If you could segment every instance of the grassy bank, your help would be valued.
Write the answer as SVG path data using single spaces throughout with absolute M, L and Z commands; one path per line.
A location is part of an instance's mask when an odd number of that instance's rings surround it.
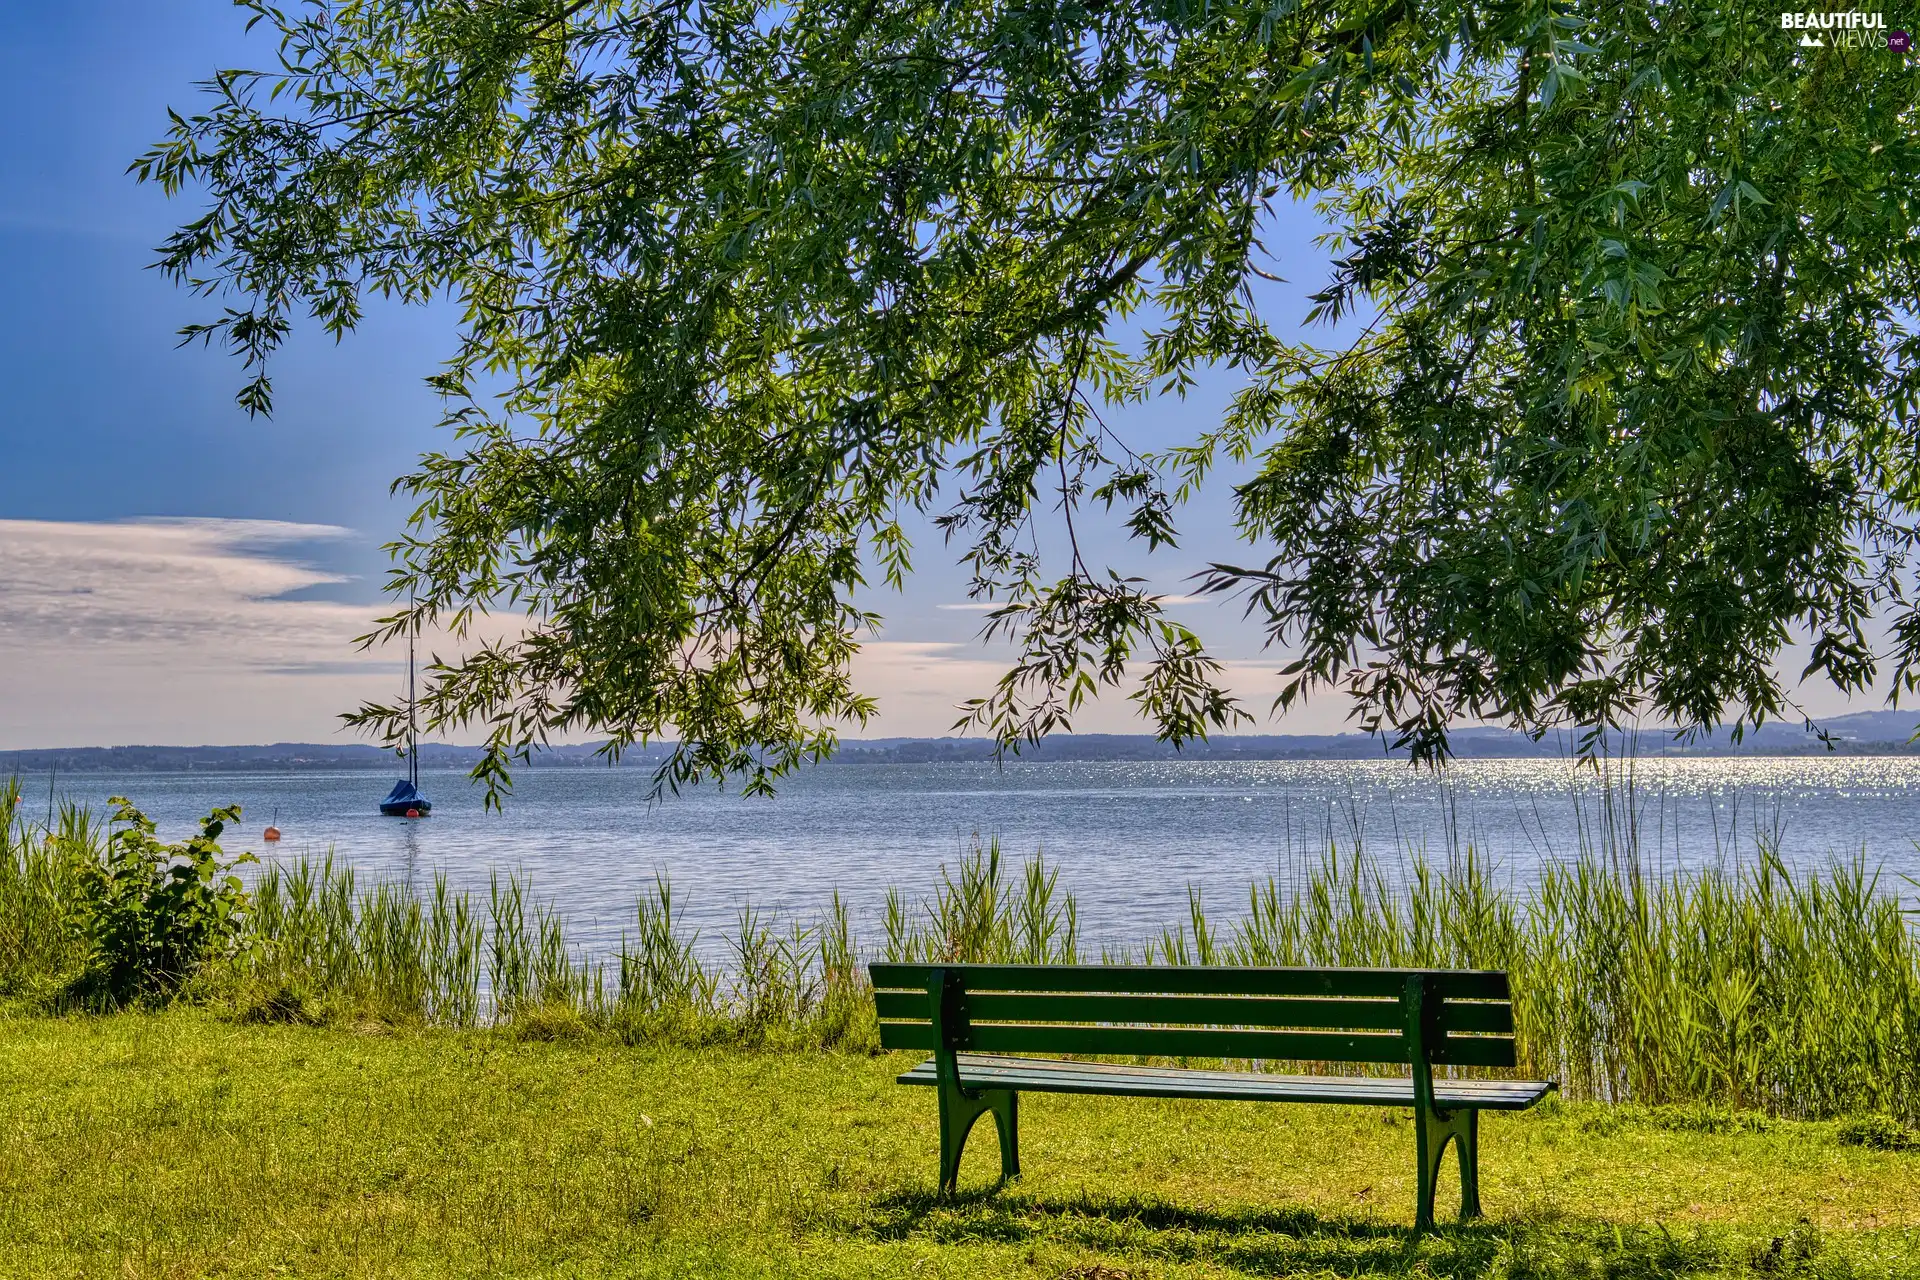
M 722 965 L 703 963 L 678 920 L 676 895 L 666 882 L 637 904 L 632 931 L 614 961 L 586 960 L 567 942 L 566 923 L 508 878 L 479 901 L 439 883 L 429 892 L 358 883 L 349 868 L 305 862 L 265 870 L 246 907 L 235 943 L 206 965 L 186 993 L 245 1020 L 467 1027 L 498 1023 L 538 1037 L 597 1035 L 619 1043 L 871 1049 L 875 1034 L 861 966 L 867 958 L 1483 967 L 1511 971 L 1523 1072 L 1560 1079 L 1568 1097 L 1650 1105 L 1698 1104 L 1809 1120 L 1881 1113 L 1920 1125 L 1920 934 L 1864 863 L 1837 863 L 1818 875 L 1791 874 L 1762 834 L 1731 867 L 1655 875 L 1639 858 L 1631 788 L 1621 788 L 1583 818 L 1583 847 L 1515 893 L 1467 846 L 1439 860 L 1380 858 L 1363 847 L 1330 845 L 1320 857 L 1250 887 L 1243 909 L 1229 915 L 1193 896 L 1189 916 L 1130 948 L 1086 944 L 1073 896 L 1039 857 L 1014 867 L 993 844 L 968 851 L 926 896 L 895 891 L 878 937 L 860 938 L 837 897 L 815 921 L 777 921 L 743 910 Z M 23 1008 L 57 1012 L 84 1003 L 71 976 L 84 961 L 85 869 L 99 862 L 103 827 L 86 813 L 69 808 L 43 828 L 17 817 L 0 836 L 0 996 Z
M 0 1020 L 0 1268 L 5 1277 L 385 1276 L 1070 1277 L 1081 1280 L 1287 1275 L 1511 1277 L 1920 1276 L 1920 1153 L 1873 1150 L 1847 1142 L 1841 1124 L 1572 1103 L 1521 1116 L 1488 1115 L 1482 1144 L 1486 1223 L 1412 1238 L 1412 1132 L 1400 1114 L 1361 1109 L 1032 1096 L 1022 1104 L 1024 1178 L 993 1196 L 991 1135 L 975 1135 L 956 1204 L 932 1199 L 936 1117 L 928 1094 L 891 1084 L 905 1057 L 521 1040 L 504 1031 L 242 1025 L 198 1009 L 161 1014 Z

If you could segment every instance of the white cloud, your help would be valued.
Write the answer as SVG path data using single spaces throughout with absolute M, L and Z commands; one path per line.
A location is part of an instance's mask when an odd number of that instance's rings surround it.
M 1003 667 L 987 657 L 978 646 L 960 643 L 865 641 L 852 663 L 855 688 L 878 699 L 880 715 L 863 729 L 845 729 L 861 736 L 946 736 L 961 714 L 957 705 L 967 698 L 984 695 L 991 690 Z
M 389 700 L 399 691 L 400 655 L 392 649 L 361 653 L 352 640 L 370 629 L 386 607 L 284 597 L 342 579 L 301 561 L 301 546 L 351 536 L 341 527 L 264 521 L 197 519 L 100 522 L 0 521 L 0 750 L 69 745 L 241 743 L 341 738 L 338 714 L 369 698 Z M 855 660 L 856 685 L 879 700 L 881 715 L 863 732 L 871 736 L 942 736 L 951 732 L 963 700 L 989 694 L 1012 655 L 971 642 L 869 641 Z M 1264 712 L 1279 682 L 1269 662 L 1228 663 L 1228 681 L 1261 719 L 1254 731 L 1324 732 L 1344 724 L 1331 698 L 1272 726 Z M 1078 714 L 1075 727 L 1088 732 L 1147 732 L 1123 691 L 1111 691 Z M 442 636 L 423 644 L 423 653 L 452 648 Z M 488 633 L 512 628 L 513 618 L 490 619 Z
M 0 643 L 31 649 L 44 646 L 86 650 L 180 648 L 183 657 L 224 664 L 237 660 L 263 666 L 320 653 L 335 659 L 340 628 L 364 625 L 377 611 L 366 607 L 275 599 L 302 589 L 344 581 L 337 575 L 317 570 L 278 555 L 288 544 L 338 539 L 350 532 L 335 526 L 235 520 L 145 520 L 103 523 L 0 521 Z
M 330 738 L 339 734 L 337 714 L 369 696 L 392 696 L 398 666 L 391 652 L 361 653 L 352 643 L 384 610 L 379 606 L 281 598 L 298 591 L 343 580 L 293 558 L 292 547 L 350 536 L 335 526 L 266 521 L 173 519 L 96 522 L 0 521 L 0 748 L 145 742 L 195 743 Z
M 957 707 L 967 699 L 988 695 L 1013 659 L 1009 649 L 962 643 L 868 641 L 854 660 L 855 687 L 878 698 L 881 715 L 863 731 L 863 736 L 946 736 L 961 713 Z M 1320 696 L 1278 721 L 1269 718 L 1269 707 L 1284 683 L 1276 661 L 1225 661 L 1222 681 L 1242 699 L 1254 722 L 1237 727 L 1236 732 L 1333 733 L 1351 731 L 1344 698 Z M 1130 683 L 1085 704 L 1073 719 L 1077 732 L 1134 734 L 1153 732 L 1153 726 L 1141 718 L 1136 704 L 1126 696 L 1134 686 Z
M 950 611 L 975 611 L 984 612 L 998 610 L 1007 606 L 1007 601 L 969 601 L 936 604 L 935 609 Z M 1174 606 L 1204 603 L 1219 604 L 1223 602 L 1223 596 L 1177 594 L 1154 597 L 1161 606 Z

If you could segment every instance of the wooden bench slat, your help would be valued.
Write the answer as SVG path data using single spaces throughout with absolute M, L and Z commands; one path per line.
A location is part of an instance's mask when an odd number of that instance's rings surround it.
M 970 1022 L 1134 1023 L 1167 1025 L 1401 1031 L 1405 1015 L 1398 1000 L 1349 1000 L 1302 998 L 971 992 L 965 996 L 965 1011 Z M 923 991 L 877 991 L 874 998 L 880 1019 L 925 1020 L 929 1017 L 928 997 Z
M 965 1054 L 959 1057 L 961 1081 L 969 1087 L 1017 1089 L 1021 1091 L 1142 1096 L 1400 1106 L 1414 1105 L 1413 1081 L 1407 1077 L 1304 1077 L 1168 1068 L 1150 1068 Z M 1549 1081 L 1434 1081 L 1435 1104 L 1441 1107 L 1520 1110 L 1533 1106 L 1555 1086 Z M 937 1085 L 935 1064 L 930 1060 L 897 1077 L 899 1084 Z
M 1243 1077 L 1238 1073 L 1202 1071 L 1150 1071 L 1125 1067 L 1111 1075 L 1002 1067 L 969 1067 L 961 1073 L 966 1087 L 993 1088 L 1130 1096 L 1149 1088 L 1164 1097 L 1203 1096 L 1305 1102 L 1349 1101 L 1367 1105 L 1414 1106 L 1415 1100 L 1411 1078 L 1332 1077 L 1261 1075 Z M 1444 1106 L 1518 1110 L 1534 1104 L 1552 1085 L 1547 1082 L 1438 1081 L 1434 1087 Z M 897 1078 L 900 1083 L 929 1084 L 938 1082 L 933 1067 L 924 1065 Z
M 1441 1005 L 1436 1017 L 1437 1028 L 1445 1034 L 1472 1033 L 1511 1034 L 1515 1031 L 1511 1003 L 1473 1003 L 1458 1001 L 1446 1001 Z
M 1407 1083 L 1411 1077 L 1347 1076 L 1287 1076 L 1265 1071 L 1228 1071 L 1157 1065 L 1122 1064 L 1072 1059 L 965 1053 L 956 1056 L 956 1062 L 967 1070 L 1036 1067 L 1051 1072 L 1061 1072 L 1096 1077 L 1111 1077 L 1117 1082 L 1162 1075 L 1175 1079 L 1186 1079 L 1198 1074 L 1209 1079 L 1230 1078 L 1254 1083 L 1283 1079 L 1309 1085 L 1315 1082 L 1338 1084 Z M 1514 1090 L 1534 1095 L 1542 1082 L 1499 1079 L 1448 1079 L 1442 1076 L 1435 1083 L 1468 1093 L 1487 1092 L 1501 1095 Z M 928 1059 L 913 1070 L 935 1070 L 934 1060 Z
M 1046 1053 L 1404 1063 L 1411 1061 L 1407 1040 L 1401 1035 L 1366 1033 L 1251 1031 L 1123 1026 L 1044 1025 L 987 1023 L 970 1025 L 961 1048 L 985 1053 Z M 926 1024 L 882 1023 L 882 1044 L 886 1048 L 935 1049 L 932 1027 Z
M 967 992 L 967 1016 L 976 1021 L 1127 1023 L 1315 1029 L 1401 1029 L 1404 1017 L 1399 1001 L 1318 999 L 1297 997 L 1182 996 L 984 992 Z M 1434 1028 L 1441 1033 L 1479 1033 L 1510 1034 L 1514 1028 L 1510 1003 L 1446 1001 L 1439 1005 Z M 898 1021 L 926 1021 L 930 1015 L 923 990 L 883 990 L 874 992 L 878 1017 Z
M 1512 1068 L 1518 1066 L 1517 1045 L 1513 1036 L 1476 1035 L 1472 1036 L 1449 1036 L 1439 1041 L 1430 1051 L 1429 1058 L 1433 1064 L 1446 1066 L 1473 1066 L 1499 1068 Z
M 1429 974 L 1434 997 L 1444 1000 L 1510 1000 L 1508 975 L 1501 971 L 1352 968 L 1343 969 L 1117 965 L 950 965 L 876 963 L 869 967 L 875 989 L 925 989 L 935 968 L 963 968 L 969 991 L 1050 992 L 1133 994 L 1313 996 L 1394 999 L 1402 995 L 1409 975 Z
M 1387 1063 L 1410 1063 L 1411 1055 L 1405 1036 L 1377 1033 L 1252 1031 L 1160 1027 L 985 1023 L 970 1026 L 963 1047 L 978 1052 L 1086 1054 Z M 1436 1065 L 1512 1067 L 1518 1062 L 1512 1037 L 1488 1036 L 1454 1037 L 1439 1041 L 1429 1053 Z M 882 1048 L 932 1051 L 937 1048 L 930 1023 L 884 1022 L 879 1024 Z
M 1078 1094 L 1089 1096 L 1142 1096 L 1168 1098 L 1207 1098 L 1217 1100 L 1273 1101 L 1407 1107 L 1418 1103 L 1410 1080 L 1403 1078 L 1376 1084 L 1363 1078 L 1328 1078 L 1275 1076 L 1251 1084 L 1227 1078 L 1218 1081 L 1145 1079 L 1127 1082 L 1124 1089 L 1111 1080 L 1001 1069 L 970 1074 L 967 1087 Z M 1521 1110 L 1536 1104 L 1544 1092 L 1538 1088 L 1494 1092 L 1436 1087 L 1436 1104 L 1445 1109 Z M 936 1084 L 938 1077 L 923 1074 L 898 1077 L 900 1084 Z

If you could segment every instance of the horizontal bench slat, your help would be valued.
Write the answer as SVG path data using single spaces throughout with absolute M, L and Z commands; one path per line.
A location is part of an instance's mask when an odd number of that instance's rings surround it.
M 1507 974 L 1500 971 L 1390 969 L 1104 965 L 945 965 L 876 963 L 869 968 L 875 989 L 925 989 L 935 968 L 958 970 L 968 991 L 1063 992 L 1130 994 L 1317 996 L 1388 999 L 1401 997 L 1410 974 L 1431 974 L 1433 994 L 1445 1000 L 1508 1000 L 1510 991 Z
M 960 1080 L 969 1087 L 1010 1088 L 1038 1092 L 1406 1106 L 1414 1105 L 1412 1080 L 1405 1077 L 1309 1077 L 1122 1066 L 967 1054 L 959 1056 Z M 1554 1087 L 1549 1081 L 1434 1081 L 1435 1101 L 1439 1107 L 1518 1110 L 1530 1107 Z M 901 1084 L 930 1085 L 938 1082 L 933 1062 L 927 1061 L 897 1078 Z
M 883 1050 L 931 1050 L 935 1048 L 933 1032 L 930 1024 L 925 1022 L 893 1022 L 881 1021 L 879 1025 L 879 1040 Z
M 1398 1001 L 1317 999 L 1297 997 L 1186 996 L 984 992 L 969 992 L 965 998 L 968 1018 L 978 1021 L 1063 1021 L 1120 1023 L 1135 1022 L 1182 1025 L 1363 1029 L 1400 1029 L 1404 1015 Z M 1439 1003 L 1434 1024 L 1442 1033 L 1511 1033 L 1514 1028 L 1510 1003 L 1472 1003 L 1455 1000 Z M 874 992 L 878 1017 L 889 1020 L 926 1021 L 930 1018 L 925 990 L 882 990 Z
M 1252 1102 L 1352 1103 L 1363 1105 L 1414 1105 L 1413 1082 L 1409 1077 L 1297 1077 L 1258 1074 L 1248 1078 L 1232 1071 L 1174 1071 L 1170 1073 L 1144 1073 L 1135 1079 L 1009 1067 L 968 1067 L 961 1074 L 967 1088 L 1012 1088 L 1057 1094 L 1097 1094 L 1119 1098 L 1238 1098 Z M 1433 1080 L 1437 1106 L 1519 1110 L 1537 1103 L 1556 1087 L 1548 1080 Z M 936 1084 L 940 1081 L 930 1060 L 896 1079 L 899 1084 Z M 1016 1064 L 1024 1059 L 1001 1059 Z
M 1296 1081 L 1304 1086 L 1316 1085 L 1389 1088 L 1407 1085 L 1410 1077 L 1397 1076 L 1287 1075 L 1263 1071 L 1233 1071 L 1154 1065 L 1108 1063 L 1073 1059 L 963 1053 L 955 1056 L 964 1083 L 971 1083 L 975 1069 L 1007 1069 L 1038 1070 L 1053 1075 L 1066 1074 L 1124 1082 L 1161 1076 L 1180 1081 L 1199 1076 L 1211 1080 L 1228 1078 L 1261 1085 L 1276 1080 Z M 1514 1091 L 1527 1092 L 1543 1082 L 1499 1079 L 1449 1079 L 1441 1076 L 1435 1083 L 1460 1091 L 1502 1095 Z M 935 1060 L 927 1059 L 912 1070 L 934 1072 Z
M 1518 1065 L 1516 1043 L 1512 1036 L 1477 1035 L 1473 1036 L 1449 1036 L 1440 1040 L 1430 1049 L 1429 1060 L 1436 1065 L 1512 1068 Z
M 1405 1016 L 1400 1002 L 1391 1000 L 1345 1000 L 1302 998 L 970 992 L 963 998 L 966 1015 L 971 1022 L 1140 1023 L 1164 1025 L 1320 1029 L 1402 1030 Z M 883 1019 L 924 1020 L 930 1015 L 925 991 L 876 991 L 877 1015 Z
M 1436 1016 L 1439 1029 L 1448 1034 L 1461 1033 L 1478 1033 L 1511 1034 L 1514 1030 L 1512 1007 L 1510 1003 L 1473 1003 L 1458 1001 L 1447 1001 L 1442 1003 Z
M 971 1025 L 962 1048 L 985 1053 L 1047 1053 L 1405 1063 L 1411 1060 L 1404 1036 L 1366 1033 L 1254 1031 L 1119 1026 L 1049 1025 L 988 1023 Z M 881 1023 L 882 1043 L 887 1048 L 935 1049 L 932 1030 L 927 1024 Z
M 969 1027 L 963 1045 L 968 1050 L 991 1053 L 1045 1053 L 1399 1063 L 1412 1061 L 1404 1036 L 1378 1033 L 1308 1032 L 1056 1024 L 976 1023 Z M 1437 1041 L 1428 1054 L 1436 1065 L 1512 1067 L 1518 1062 L 1513 1038 L 1499 1036 L 1453 1036 Z M 884 1021 L 879 1024 L 881 1045 L 886 1049 L 932 1050 L 936 1047 L 930 1023 Z

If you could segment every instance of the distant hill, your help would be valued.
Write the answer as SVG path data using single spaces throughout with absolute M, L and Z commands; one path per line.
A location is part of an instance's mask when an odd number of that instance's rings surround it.
M 1148 735 L 1075 734 L 1048 738 L 1022 751 L 1020 758 L 1033 761 L 1197 759 L 1372 759 L 1406 752 L 1388 752 L 1382 738 L 1356 733 L 1329 735 L 1223 735 L 1176 750 Z M 1655 730 L 1616 735 L 1611 747 L 1615 754 L 1664 755 L 1789 755 L 1829 753 L 1829 745 L 1799 724 L 1770 723 L 1734 742 L 1729 731 L 1721 730 L 1691 742 L 1678 741 L 1670 732 Z M 1920 754 L 1920 745 L 1907 742 L 1920 722 L 1920 711 L 1854 713 L 1822 722 L 1821 727 L 1836 740 L 1833 750 L 1853 754 Z M 980 739 L 881 739 L 844 741 L 835 760 L 842 764 L 964 761 L 990 758 L 991 745 Z M 1453 731 L 1452 746 L 1460 758 L 1559 758 L 1573 753 L 1572 736 L 1556 732 L 1537 742 L 1509 729 L 1470 727 Z
M 64 748 L 0 752 L 0 774 L 15 772 L 133 773 L 142 772 L 228 772 L 360 769 L 383 772 L 406 768 L 392 752 L 369 744 L 326 744 L 278 743 L 236 746 L 139 746 Z M 482 748 L 441 744 L 421 744 L 420 755 L 422 768 L 470 767 L 482 757 Z M 541 767 L 560 767 L 602 763 L 592 746 L 566 746 L 543 751 L 536 758 Z
M 0 751 L 0 773 L 270 772 L 355 769 L 385 772 L 401 767 L 392 753 L 369 744 L 278 744 L 242 746 L 132 746 Z M 1076 734 L 1053 737 L 1027 748 L 1018 758 L 1031 761 L 1374 759 L 1389 754 L 1378 737 L 1353 733 L 1330 735 L 1224 735 L 1177 750 L 1147 735 Z M 1687 744 L 1660 730 L 1621 736 L 1612 746 L 1616 754 L 1661 755 L 1825 755 L 1830 748 L 1800 725 L 1771 723 L 1735 744 L 1726 730 Z M 845 741 L 833 765 L 964 762 L 991 759 L 991 744 L 979 738 L 896 738 Z M 1821 722 L 1842 754 L 1917 754 L 1920 749 L 1910 742 L 1920 711 L 1876 711 L 1850 714 Z M 1555 734 L 1537 743 L 1508 729 L 1464 728 L 1454 733 L 1454 748 L 1461 758 L 1561 757 L 1571 753 L 1571 739 Z M 595 744 L 553 747 L 534 756 L 535 768 L 605 766 Z M 483 754 L 478 746 L 422 744 L 420 761 L 425 768 L 470 768 Z M 649 768 L 663 758 L 671 745 L 627 753 L 622 764 Z

